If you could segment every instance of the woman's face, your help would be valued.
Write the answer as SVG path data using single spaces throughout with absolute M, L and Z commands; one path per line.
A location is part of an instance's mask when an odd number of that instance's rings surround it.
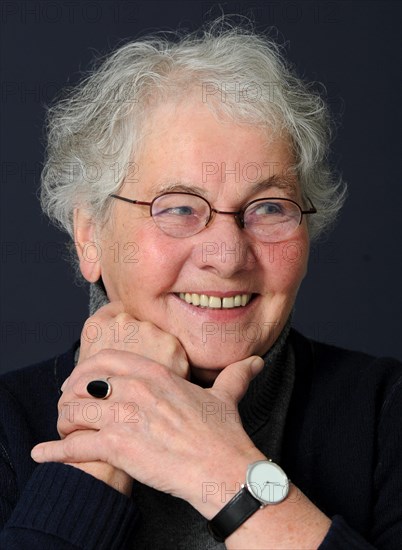
M 231 363 L 251 355 L 265 353 L 280 333 L 292 309 L 299 286 L 305 274 L 308 256 L 308 235 L 305 220 L 288 240 L 280 243 L 264 244 L 246 231 L 239 228 L 232 216 L 216 215 L 212 223 L 200 233 L 186 238 L 174 238 L 163 233 L 149 216 L 149 207 L 135 205 L 115 200 L 112 219 L 103 230 L 101 242 L 102 255 L 96 266 L 91 265 L 91 281 L 102 276 L 110 300 L 122 300 L 127 312 L 139 320 L 147 320 L 177 337 L 187 352 L 194 374 L 208 382 L 215 378 L 219 370 Z M 235 211 L 251 200 L 266 197 L 281 197 L 293 199 L 302 204 L 298 182 L 287 179 L 287 186 L 267 182 L 265 189 L 255 185 L 275 176 L 285 182 L 285 174 L 294 161 L 287 140 L 271 138 L 255 127 L 236 124 L 228 119 L 225 123 L 217 121 L 205 104 L 160 105 L 147 122 L 143 147 L 136 161 L 135 178 L 128 178 L 120 192 L 122 196 L 148 202 L 173 184 L 184 186 L 189 192 L 202 193 L 216 210 Z M 244 295 L 253 297 L 246 306 L 218 309 L 190 304 L 180 297 L 180 293 L 201 294 L 223 298 Z

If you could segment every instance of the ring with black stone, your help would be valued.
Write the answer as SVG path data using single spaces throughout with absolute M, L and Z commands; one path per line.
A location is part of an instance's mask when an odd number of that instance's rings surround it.
M 112 389 L 111 385 L 109 382 L 110 377 L 106 379 L 97 379 L 92 381 L 87 384 L 87 390 L 90 395 L 96 398 L 103 399 L 107 399 L 111 395 Z

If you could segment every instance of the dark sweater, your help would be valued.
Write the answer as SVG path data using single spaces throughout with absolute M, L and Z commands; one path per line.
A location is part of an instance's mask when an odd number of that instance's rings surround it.
M 295 379 L 282 442 L 281 465 L 295 485 L 300 489 L 328 516 L 333 519 L 332 525 L 320 549 L 401 549 L 402 542 L 402 365 L 391 359 L 378 360 L 366 355 L 310 341 L 292 330 L 290 336 L 295 354 Z M 88 549 L 112 549 L 137 548 L 136 537 L 147 517 L 142 511 L 135 494 L 129 499 L 95 478 L 71 466 L 52 463 L 37 465 L 30 459 L 30 450 L 36 443 L 59 438 L 56 429 L 59 388 L 73 368 L 75 346 L 65 354 L 34 366 L 4 375 L 0 379 L 0 519 L 1 525 L 0 548 L 5 550 Z M 166 541 L 160 548 L 164 550 L 177 550 Z

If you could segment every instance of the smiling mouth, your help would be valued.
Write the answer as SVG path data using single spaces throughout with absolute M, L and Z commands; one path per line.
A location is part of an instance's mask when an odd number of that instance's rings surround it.
M 200 308 L 221 309 L 231 309 L 241 307 L 245 307 L 251 300 L 255 296 L 252 294 L 239 294 L 234 296 L 228 297 L 210 296 L 205 294 L 189 293 L 175 293 L 179 298 L 187 303 Z

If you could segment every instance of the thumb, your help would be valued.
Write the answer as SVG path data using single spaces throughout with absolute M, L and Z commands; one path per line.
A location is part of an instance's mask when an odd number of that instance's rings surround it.
M 258 356 L 252 356 L 227 366 L 217 377 L 211 389 L 218 390 L 227 394 L 237 403 L 238 403 L 246 392 L 251 381 L 262 369 L 264 365 L 264 362 L 262 358 Z

